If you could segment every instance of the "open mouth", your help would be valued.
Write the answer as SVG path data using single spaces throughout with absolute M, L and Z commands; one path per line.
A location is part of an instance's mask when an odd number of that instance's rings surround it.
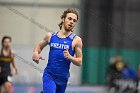
M 69 24 L 69 27 L 71 27 L 73 26 Z

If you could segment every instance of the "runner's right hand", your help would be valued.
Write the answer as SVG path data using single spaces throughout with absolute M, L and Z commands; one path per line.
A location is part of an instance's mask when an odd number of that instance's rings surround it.
M 40 59 L 42 60 L 46 60 L 42 57 L 41 57 L 39 53 L 35 52 L 34 53 L 32 59 L 32 60 L 38 64 Z

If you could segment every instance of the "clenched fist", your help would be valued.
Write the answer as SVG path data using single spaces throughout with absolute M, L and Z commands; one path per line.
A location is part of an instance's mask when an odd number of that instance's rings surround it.
M 70 59 L 71 58 L 71 54 L 70 56 L 68 49 L 67 49 L 63 51 L 64 55 L 65 58 Z

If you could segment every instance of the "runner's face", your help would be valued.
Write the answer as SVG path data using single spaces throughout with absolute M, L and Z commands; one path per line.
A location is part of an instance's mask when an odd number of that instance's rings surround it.
M 65 19 L 64 20 L 64 27 L 66 31 L 73 31 L 73 29 L 75 26 L 77 22 L 77 15 L 73 13 L 68 13 Z
M 5 39 L 3 43 L 4 48 L 10 48 L 11 47 L 11 43 L 10 39 Z

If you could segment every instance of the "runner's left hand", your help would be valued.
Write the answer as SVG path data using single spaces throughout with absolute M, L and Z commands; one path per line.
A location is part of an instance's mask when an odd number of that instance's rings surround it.
M 69 53 L 68 49 L 67 49 L 63 51 L 64 57 L 68 59 L 70 59 L 71 55 Z

